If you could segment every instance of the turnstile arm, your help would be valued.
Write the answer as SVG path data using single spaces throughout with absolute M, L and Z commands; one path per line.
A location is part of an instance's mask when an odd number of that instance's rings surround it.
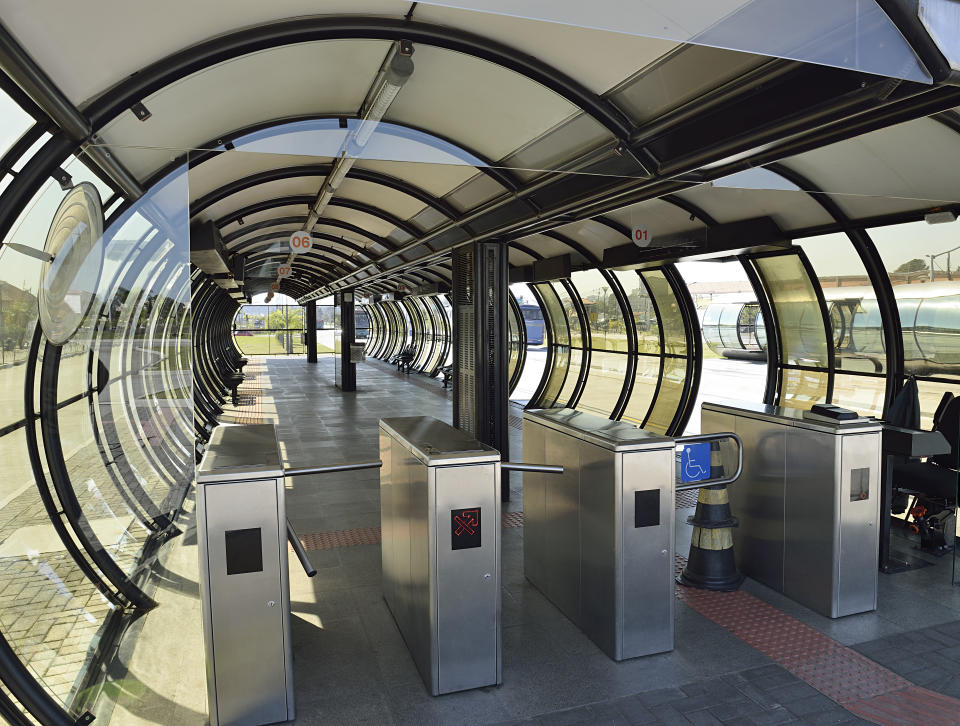
M 675 491 L 681 491 L 712 486 L 729 484 L 737 480 L 742 473 L 743 463 L 743 443 L 739 436 L 732 432 L 722 432 L 724 433 L 704 434 L 679 437 L 674 440 L 679 447 L 686 443 L 705 442 L 712 442 L 724 439 L 731 439 L 736 441 L 738 454 L 737 469 L 733 476 L 719 479 L 707 479 L 688 484 L 675 486 Z
M 347 463 L 310 467 L 288 468 L 284 469 L 284 476 L 288 477 L 349 471 L 377 468 L 382 467 L 383 463 L 379 460 L 371 461 Z
M 561 466 L 553 465 L 535 464 L 520 462 L 501 462 L 501 470 L 508 471 L 512 471 L 542 473 L 550 473 L 563 474 L 565 469 Z
M 288 518 L 286 525 L 287 527 L 287 533 L 288 539 L 296 554 L 308 577 L 312 577 L 316 575 L 317 571 L 312 565 L 309 560 L 305 550 Z

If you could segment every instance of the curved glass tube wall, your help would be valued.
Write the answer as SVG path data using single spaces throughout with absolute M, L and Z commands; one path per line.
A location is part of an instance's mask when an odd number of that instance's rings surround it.
M 81 311 L 90 304 L 77 330 L 64 345 L 49 344 L 38 324 L 37 301 L 42 261 L 12 250 L 8 242 L 42 249 L 54 214 L 65 193 L 55 181 L 45 185 L 13 226 L 0 249 L 0 377 L 6 401 L 0 422 L 0 449 L 5 463 L 0 497 L 0 631 L 43 690 L 75 718 L 93 705 L 115 638 L 135 612 L 155 606 L 147 592 L 153 555 L 173 532 L 171 528 L 193 476 L 194 451 L 193 394 L 187 176 L 185 167 L 165 178 L 136 203 L 110 219 L 87 259 L 103 259 L 69 283 Z M 109 192 L 78 160 L 66 165 L 73 182 L 93 181 L 103 196 Z
M 369 320 L 369 335 L 366 340 L 366 355 L 391 362 L 408 346 L 412 346 L 413 358 L 412 370 L 432 377 L 436 376 L 449 358 L 452 345 L 452 332 L 448 306 L 443 295 L 406 297 L 400 301 L 382 301 L 365 304 L 363 309 Z
M 634 272 L 589 270 L 575 272 L 570 279 L 529 285 L 544 315 L 546 323 L 547 361 L 536 393 L 528 407 L 572 407 L 612 418 L 627 420 L 659 433 L 680 431 L 690 414 L 696 393 L 696 369 L 697 325 L 690 300 L 681 294 L 679 276 L 667 266 Z

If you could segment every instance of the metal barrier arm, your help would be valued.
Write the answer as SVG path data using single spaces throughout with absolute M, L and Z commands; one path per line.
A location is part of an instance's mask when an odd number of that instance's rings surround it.
M 719 479 L 709 479 L 675 487 L 675 491 L 681 491 L 709 486 L 729 484 L 737 480 L 742 472 L 743 464 L 743 446 L 742 441 L 738 435 L 732 432 L 723 432 L 725 433 L 704 434 L 679 437 L 675 439 L 676 445 L 681 446 L 687 443 L 704 442 L 710 442 L 728 439 L 735 440 L 737 444 L 738 458 L 736 471 L 733 476 Z
M 383 464 L 379 459 L 374 461 L 347 463 L 312 467 L 289 468 L 284 469 L 284 476 L 288 477 L 349 471 L 377 468 L 381 468 Z
M 288 518 L 286 523 L 287 531 L 287 537 L 308 577 L 312 577 L 316 575 L 317 571 L 312 565 L 309 560 L 305 550 Z
M 519 462 L 501 462 L 501 470 L 506 471 L 512 471 L 540 473 L 550 473 L 563 474 L 565 469 L 561 466 L 553 465 L 535 464 Z

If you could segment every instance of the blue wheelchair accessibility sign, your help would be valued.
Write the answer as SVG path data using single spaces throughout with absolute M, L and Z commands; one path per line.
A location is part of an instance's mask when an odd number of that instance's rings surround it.
M 710 478 L 711 472 L 711 443 L 694 443 L 684 445 L 681 456 L 680 474 L 682 482 L 694 482 Z

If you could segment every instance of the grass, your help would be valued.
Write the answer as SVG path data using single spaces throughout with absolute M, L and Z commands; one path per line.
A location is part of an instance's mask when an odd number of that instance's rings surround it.
M 281 355 L 287 352 L 285 348 L 277 338 L 275 334 L 261 334 L 250 336 L 236 336 L 234 340 L 241 351 L 244 355 Z M 300 333 L 295 331 L 292 349 L 293 354 L 306 354 L 306 348 L 300 341 Z M 332 353 L 333 349 L 318 342 L 318 353 Z

